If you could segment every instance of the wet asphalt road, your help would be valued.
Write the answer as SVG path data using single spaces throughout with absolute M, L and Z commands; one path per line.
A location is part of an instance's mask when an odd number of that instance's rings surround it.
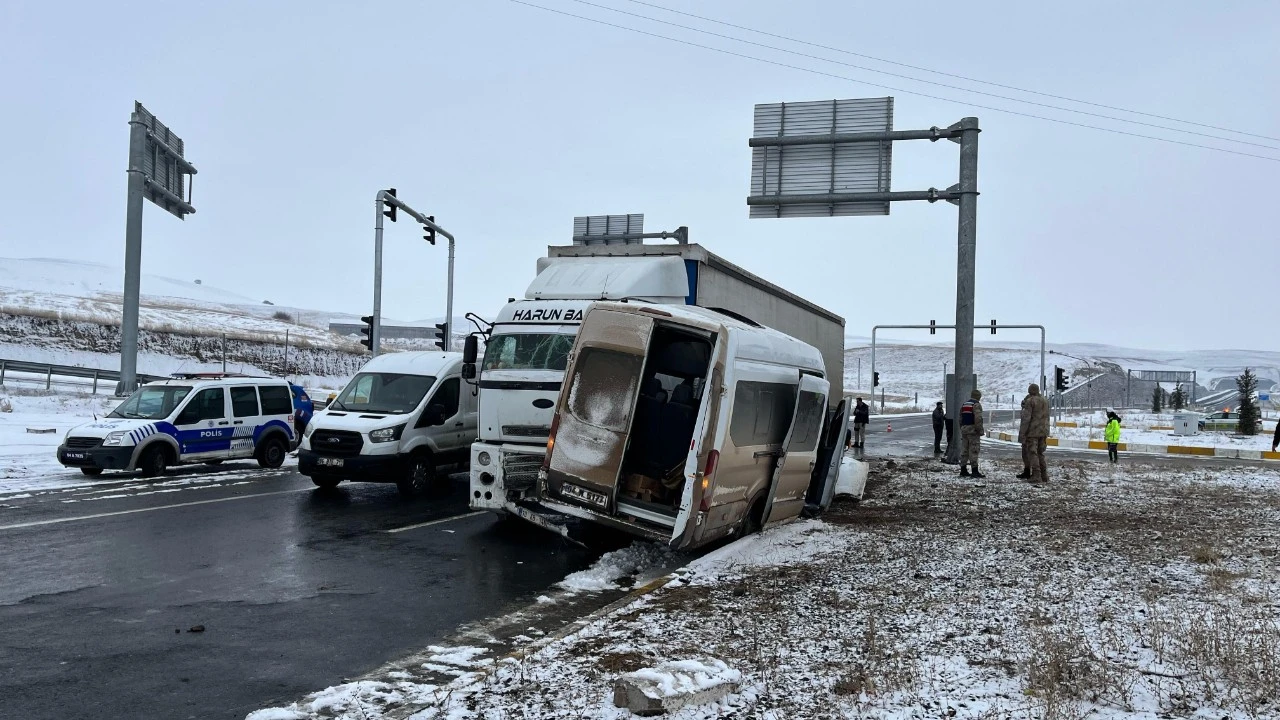
M 246 463 L 214 473 L 203 467 L 153 482 L 104 477 L 87 487 L 0 498 L 0 718 L 241 718 L 258 707 L 286 702 L 357 675 L 444 638 L 464 623 L 483 619 L 512 604 L 528 602 L 565 575 L 588 566 L 595 556 L 541 533 L 499 523 L 489 514 L 472 515 L 466 505 L 464 477 L 433 497 L 402 499 L 393 485 L 343 484 L 335 491 L 316 491 L 308 479 L 290 471 L 264 471 Z

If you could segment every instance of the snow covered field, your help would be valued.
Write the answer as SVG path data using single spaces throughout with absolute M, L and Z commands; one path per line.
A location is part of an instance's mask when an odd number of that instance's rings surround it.
M 0 392 L 0 499 L 9 494 L 34 490 L 54 489 L 88 484 L 92 481 L 77 470 L 65 468 L 55 458 L 56 449 L 70 427 L 93 420 L 93 412 L 101 416 L 114 409 L 116 401 L 104 395 L 48 394 L 38 390 L 22 391 L 10 389 Z M 27 430 L 54 429 L 54 433 L 31 433 Z
M 1275 426 L 1275 421 L 1264 421 L 1263 430 L 1256 436 L 1246 436 L 1224 431 L 1209 431 L 1189 436 L 1178 436 L 1167 430 L 1150 428 L 1173 425 L 1173 415 L 1165 413 L 1122 413 L 1121 442 L 1151 445 L 1172 445 L 1198 447 L 1218 447 L 1257 450 L 1270 450 Z M 1052 427 L 1051 432 L 1053 437 L 1068 440 L 1104 441 L 1105 413 L 1100 411 L 1095 413 L 1069 414 L 1063 416 L 1064 421 L 1078 422 L 1079 427 Z M 994 429 L 1016 432 L 1019 426 L 1016 421 L 987 426 Z
M 1280 474 L 1272 470 L 1132 465 L 1117 471 L 1089 462 L 1054 463 L 1054 482 L 1038 487 L 1014 481 L 1011 461 L 999 461 L 986 482 L 957 482 L 951 470 L 925 460 L 875 466 L 864 502 L 838 505 L 821 520 L 797 522 L 729 545 L 692 562 L 663 587 L 560 636 L 552 635 L 504 658 L 446 653 L 457 679 L 426 687 L 404 674 L 331 688 L 298 705 L 250 714 L 251 720 L 315 718 L 632 718 L 613 704 L 613 683 L 621 674 L 674 661 L 716 659 L 741 678 L 738 689 L 718 702 L 669 714 L 674 718 L 1136 718 L 1259 718 L 1280 716 L 1280 534 Z M 341 704 L 312 701 L 341 694 Z

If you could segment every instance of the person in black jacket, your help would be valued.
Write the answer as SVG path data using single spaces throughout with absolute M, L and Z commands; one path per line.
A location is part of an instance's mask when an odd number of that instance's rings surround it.
M 869 422 L 869 406 L 863 402 L 862 398 L 857 398 L 854 410 L 854 439 L 853 448 L 864 448 L 865 444 L 865 439 L 866 427 Z
M 939 401 L 932 413 L 932 425 L 935 439 L 934 448 L 935 454 L 942 454 L 941 442 L 946 422 L 943 403 Z
M 1280 420 L 1277 423 L 1276 429 L 1273 440 L 1272 448 L 1272 452 L 1276 452 L 1278 447 L 1280 447 Z

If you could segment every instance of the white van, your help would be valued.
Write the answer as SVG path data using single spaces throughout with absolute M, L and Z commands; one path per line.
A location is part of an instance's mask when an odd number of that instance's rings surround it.
M 588 309 L 576 340 L 557 405 L 537 493 L 541 507 L 687 549 L 736 533 L 746 533 L 799 516 L 806 507 L 822 508 L 831 499 L 847 418 L 843 403 L 828 414 L 829 385 L 819 350 L 784 334 L 711 309 L 600 302 Z
M 182 463 L 217 464 L 229 459 L 256 458 L 262 467 L 280 468 L 294 442 L 294 402 L 289 384 L 284 380 L 233 376 L 210 373 L 144 384 L 103 419 L 72 428 L 57 451 L 58 460 L 65 466 L 78 467 L 85 475 L 96 476 L 107 470 L 139 471 L 147 477 L 164 474 L 169 466 Z
M 323 411 L 315 413 L 307 427 L 299 450 L 299 470 L 321 488 L 333 488 L 343 480 L 395 483 L 405 495 L 427 489 L 434 481 L 438 466 L 467 462 L 470 445 L 477 437 L 477 405 L 475 391 L 461 382 L 462 354 L 426 351 L 390 353 L 370 359 Z

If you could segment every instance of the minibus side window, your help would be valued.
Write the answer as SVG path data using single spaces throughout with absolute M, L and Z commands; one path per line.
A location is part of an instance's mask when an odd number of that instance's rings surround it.
M 734 405 L 730 419 L 730 436 L 736 446 L 745 447 L 781 444 L 785 438 L 795 406 L 794 402 L 796 386 L 784 383 L 774 383 L 750 381 L 743 381 L 736 384 Z

